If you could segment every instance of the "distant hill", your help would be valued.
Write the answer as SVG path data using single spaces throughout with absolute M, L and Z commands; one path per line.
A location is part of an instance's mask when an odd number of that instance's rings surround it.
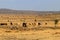
M 0 15 L 1 13 L 6 14 L 4 13 L 10 14 L 8 13 L 12 14 L 10 13 L 18 14 L 16 13 L 21 14 L 60 14 L 60 11 L 37 11 L 25 10 L 18 10 L 6 9 L 0 9 Z

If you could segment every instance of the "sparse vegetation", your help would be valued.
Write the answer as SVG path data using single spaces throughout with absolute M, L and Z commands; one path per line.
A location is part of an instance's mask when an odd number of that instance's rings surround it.
M 59 20 L 56 19 L 55 22 L 55 28 Z
M 13 26 L 9 28 L 12 30 L 18 30 L 18 27 L 17 26 Z
M 11 31 L 10 30 L 6 30 L 5 32 L 10 33 Z
M 0 12 L 1 14 L 4 14 L 0 16 L 1 23 L 0 23 L 0 40 L 60 40 L 60 27 L 57 27 L 57 25 L 60 20 L 57 19 L 60 19 L 60 16 L 59 15 L 60 15 L 60 13 L 59 12 L 39 12 L 39 11 L 16 11 L 16 10 L 9 10 L 9 9 L 7 10 L 8 9 L 0 10 Z M 45 26 L 48 26 L 48 27 L 41 27 L 45 25 Z M 57 15 L 52 13 L 57 13 Z M 50 20 L 53 19 L 53 22 Z M 31 28 L 28 27 L 33 26 Z M 34 26 L 38 25 L 37 27 Z M 51 26 L 54 25 L 54 27 Z M 54 18 L 56 16 L 56 18 Z M 56 18 L 58 18 L 56 19 Z M 55 30 L 55 29 L 57 29 Z M 21 15 L 21 16 L 20 15 Z M 41 18 L 41 19 L 40 19 Z M 53 18 L 54 18 L 54 19 Z M 54 20 L 55 19 L 55 20 Z M 52 22 L 52 23 L 51 22 Z M 22 23 L 22 24 L 21 24 Z M 50 23 L 51 23 L 51 24 Z M 59 25 L 60 25 L 60 24 Z M 54 34 L 54 35 L 53 35 Z

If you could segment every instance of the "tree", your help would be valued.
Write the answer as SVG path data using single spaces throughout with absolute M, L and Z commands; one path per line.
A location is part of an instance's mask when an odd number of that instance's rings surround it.
M 55 21 L 54 19 L 55 23 L 55 28 L 58 22 L 57 18 Z

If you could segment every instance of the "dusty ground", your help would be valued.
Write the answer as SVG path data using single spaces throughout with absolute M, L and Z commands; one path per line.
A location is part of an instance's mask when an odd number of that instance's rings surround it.
M 35 31 L 37 30 L 33 31 L 35 30 L 31 31 L 32 30 L 28 31 L 17 31 L 15 30 L 11 31 L 13 30 L 9 30 L 5 31 L 7 30 L 5 29 L 0 28 L 0 40 L 60 40 L 60 29 L 51 29 L 39 30 Z

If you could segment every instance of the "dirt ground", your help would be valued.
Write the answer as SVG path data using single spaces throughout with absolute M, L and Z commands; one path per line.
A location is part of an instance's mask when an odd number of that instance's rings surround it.
M 41 30 L 37 30 L 37 31 L 35 30 L 31 31 L 33 30 L 27 31 L 19 31 L 15 30 L 11 31 L 13 30 L 9 30 L 5 31 L 7 30 L 5 29 L 0 28 L 0 40 L 60 40 L 60 29 L 51 29 Z

